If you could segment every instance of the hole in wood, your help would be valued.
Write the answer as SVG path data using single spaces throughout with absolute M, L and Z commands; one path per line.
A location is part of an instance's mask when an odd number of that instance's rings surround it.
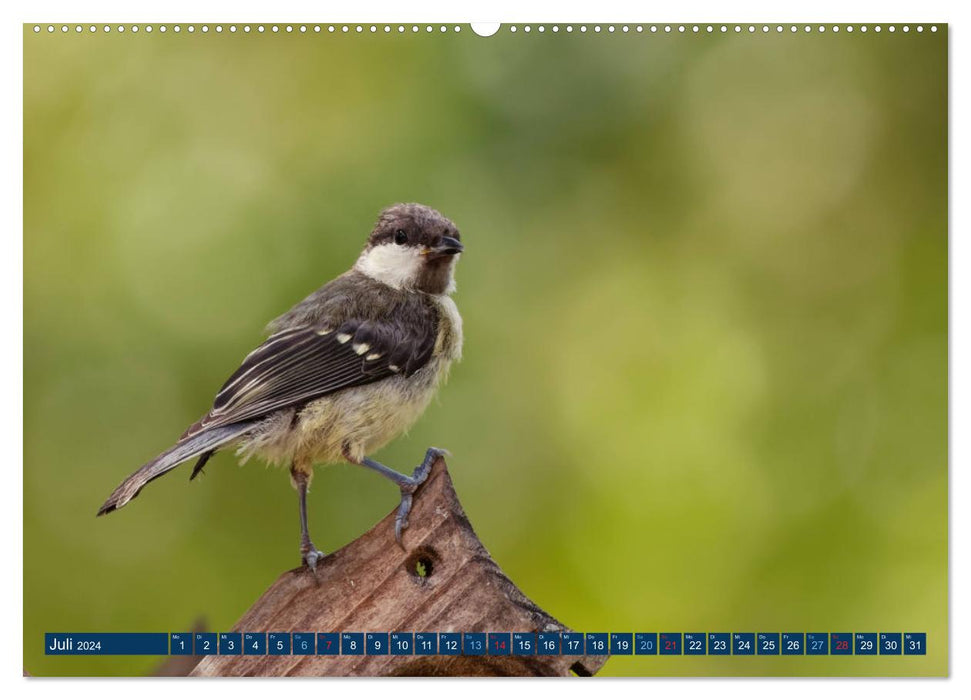
M 436 571 L 440 559 L 438 554 L 433 548 L 425 546 L 420 548 L 411 554 L 405 563 L 405 567 L 409 574 L 419 583 L 424 583 L 428 581 Z

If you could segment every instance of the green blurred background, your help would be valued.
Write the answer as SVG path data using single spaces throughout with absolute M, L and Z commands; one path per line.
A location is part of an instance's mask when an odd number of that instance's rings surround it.
M 466 356 L 415 430 L 377 455 L 384 462 L 407 470 L 431 443 L 452 449 L 451 472 L 470 518 L 495 559 L 526 594 L 564 623 L 584 631 L 927 631 L 926 658 L 613 658 L 602 671 L 609 675 L 927 675 L 947 673 L 947 32 L 733 35 L 516 32 L 480 39 L 465 26 L 457 34 L 228 33 L 24 33 L 25 260 L 24 666 L 37 675 L 143 674 L 159 659 L 44 657 L 44 631 L 184 631 L 202 614 L 212 630 L 227 630 L 279 573 L 298 564 L 297 503 L 286 473 L 219 454 L 202 479 L 189 484 L 186 466 L 152 485 L 128 509 L 96 520 L 96 508 L 123 477 L 162 450 L 207 409 L 215 390 L 261 337 L 264 323 L 352 264 L 380 208 L 401 200 L 436 206 L 457 223 L 469 250 L 459 265 L 457 302 L 466 320 Z M 325 552 L 349 543 L 398 503 L 395 487 L 357 467 L 320 469 L 309 501 L 312 532 Z

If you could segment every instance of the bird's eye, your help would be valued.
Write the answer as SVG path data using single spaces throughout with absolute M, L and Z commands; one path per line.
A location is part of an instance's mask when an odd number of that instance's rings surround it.
M 406 231 L 403 229 L 398 229 L 395 231 L 395 235 L 394 239 L 396 244 L 401 245 L 405 244 L 407 242 L 408 238 Z

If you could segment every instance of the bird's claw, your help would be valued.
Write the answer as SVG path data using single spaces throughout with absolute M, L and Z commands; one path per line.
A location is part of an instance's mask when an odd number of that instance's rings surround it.
M 413 498 L 412 493 L 403 493 L 395 521 L 395 535 L 397 543 L 404 549 L 402 541 L 402 531 L 408 527 L 408 515 L 411 509 Z
M 414 483 L 412 494 L 422 484 L 426 481 L 432 466 L 439 457 L 450 456 L 450 452 L 442 448 L 430 447 L 427 451 L 424 459 L 421 464 L 416 467 L 411 478 Z
M 326 556 L 323 552 L 318 550 L 311 545 L 306 551 L 302 551 L 302 560 L 312 572 L 316 573 L 317 563 Z
M 413 495 L 427 479 L 433 464 L 439 457 L 446 456 L 450 454 L 446 449 L 431 447 L 427 450 L 424 460 L 416 467 L 412 475 L 406 483 L 401 486 L 401 499 L 395 521 L 395 535 L 397 543 L 404 549 L 402 541 L 402 531 L 408 527 L 408 518 L 413 502 Z

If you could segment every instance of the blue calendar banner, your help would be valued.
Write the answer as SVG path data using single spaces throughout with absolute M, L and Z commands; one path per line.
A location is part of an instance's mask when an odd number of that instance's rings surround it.
M 243 634 L 243 639 L 244 655 L 266 655 L 266 633 L 255 633 L 251 632 Z
M 755 651 L 755 633 L 733 633 L 732 640 L 732 647 L 733 655 L 754 655 Z
M 193 655 L 193 648 L 192 633 L 170 633 L 170 642 L 171 654 L 176 655 Z
M 273 632 L 268 634 L 268 653 L 271 655 L 291 655 L 291 637 L 290 633 Z
M 45 653 L 49 655 L 212 655 L 406 655 L 581 656 L 585 655 L 760 656 L 836 655 L 841 656 L 926 656 L 927 634 L 923 632 L 757 632 L 664 632 L 493 632 L 268 632 L 84 633 L 45 633 Z
M 830 655 L 852 655 L 852 637 L 850 633 L 830 633 Z
M 45 633 L 45 655 L 169 655 L 169 635 L 165 633 Z
M 708 633 L 708 640 L 707 649 L 709 655 L 730 655 L 731 651 L 731 635 L 728 633 Z
M 561 646 L 563 655 L 584 655 L 584 637 L 583 633 L 571 632 L 564 632 L 561 636 Z
M 512 635 L 512 651 L 514 655 L 536 655 L 536 634 L 531 632 L 514 632 Z
M 805 637 L 804 633 L 790 633 L 782 633 L 781 646 L 781 653 L 784 655 L 803 655 L 805 652 Z
M 305 633 L 294 632 L 292 635 L 293 655 L 313 655 L 316 653 L 315 644 L 315 634 L 303 632 Z
M 365 651 L 364 634 L 362 633 L 343 632 L 340 636 L 340 655 L 364 655 Z
M 879 651 L 880 655 L 902 655 L 902 634 L 898 632 L 896 633 L 880 633 L 879 638 Z
M 512 646 L 511 639 L 511 633 L 488 633 L 488 650 L 489 655 L 498 656 L 510 655 Z
M 659 636 L 659 651 L 661 655 L 681 655 L 681 649 L 682 637 L 681 633 L 661 633 Z
M 877 633 L 856 633 L 854 636 L 854 651 L 855 655 L 877 655 Z
M 806 638 L 806 651 L 807 655 L 829 655 L 829 637 L 828 633 L 818 633 L 807 633 Z
M 330 633 L 319 633 L 316 635 L 317 639 L 317 655 L 340 655 L 340 634 L 336 632 Z
M 658 655 L 658 633 L 652 633 L 640 632 L 634 634 L 635 650 L 635 655 Z
M 633 633 L 610 633 L 610 655 L 629 655 L 633 654 Z
M 904 655 L 926 655 L 926 633 L 904 633 Z
M 438 634 L 439 642 L 439 654 L 444 655 L 462 655 L 463 643 L 462 634 L 457 632 L 444 632 Z
M 684 633 L 683 638 L 683 653 L 686 655 L 706 655 L 706 634 L 698 632 L 695 633 Z
M 414 634 L 415 655 L 436 655 L 438 652 L 438 637 L 437 633 L 423 632 L 418 632 Z
M 487 651 L 487 641 L 485 633 L 478 633 L 466 632 L 463 636 L 463 653 L 466 655 L 484 655 Z
M 220 633 L 218 636 L 218 653 L 221 655 L 238 655 L 242 654 L 242 633 Z
M 561 653 L 560 648 L 560 632 L 542 632 L 537 635 L 538 654 L 543 655 L 558 655 Z
M 378 633 L 370 632 L 365 634 L 365 646 L 367 655 L 387 655 L 389 652 L 389 633 Z
M 390 646 L 392 655 L 412 655 L 414 652 L 414 635 L 410 632 L 393 632 L 390 636 Z
M 217 637 L 216 633 L 194 633 L 194 651 L 195 655 L 208 655 L 217 653 Z
M 763 632 L 757 634 L 757 655 L 780 655 L 780 633 L 767 633 Z
M 608 653 L 609 647 L 609 635 L 606 633 L 586 633 L 585 637 L 586 647 L 586 654 L 591 655 L 604 655 Z

